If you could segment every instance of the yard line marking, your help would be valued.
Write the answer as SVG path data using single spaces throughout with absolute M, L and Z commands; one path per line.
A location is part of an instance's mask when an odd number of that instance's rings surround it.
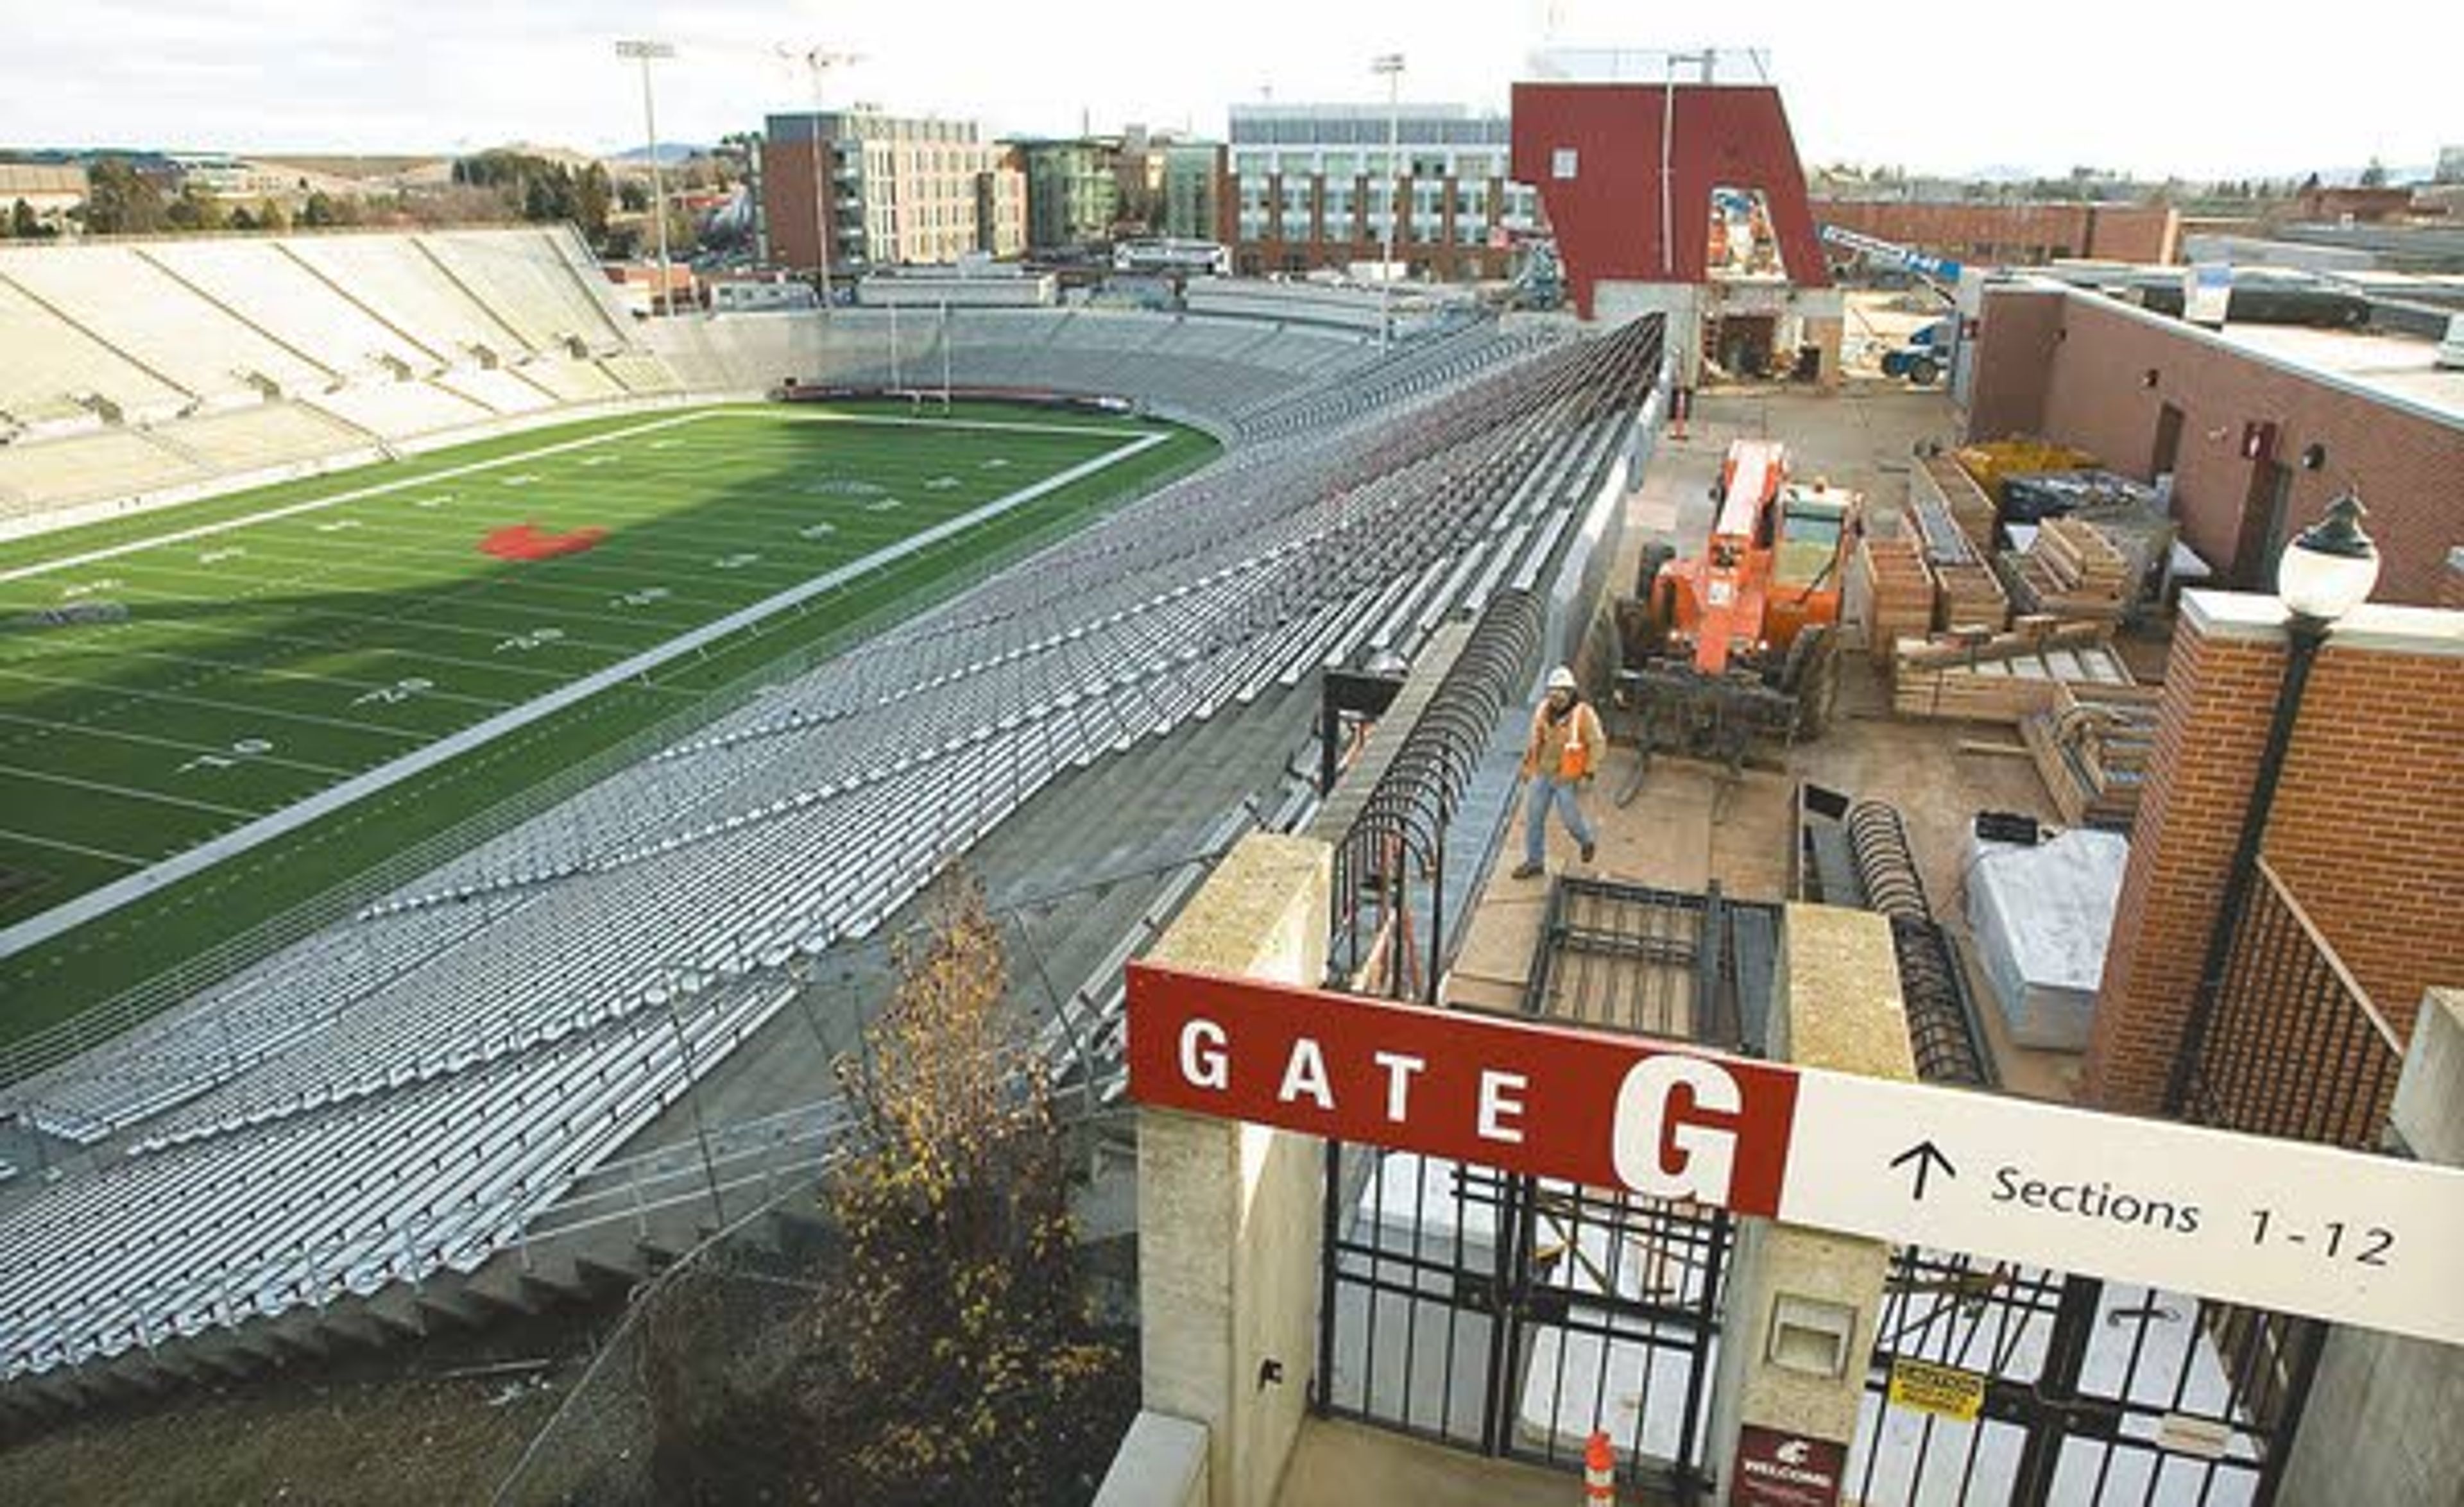
M 35 576 L 332 507 L 347 502 L 429 486 L 448 479 L 722 415 L 729 410 L 712 409 L 666 418 L 517 453 L 459 466 L 277 508 L 36 564 L 0 571 L 0 582 Z
M 213 669 L 222 673 L 214 677 L 258 675 L 275 681 L 302 682 L 358 690 L 375 689 L 395 684 L 289 668 L 261 662 L 232 661 L 156 649 L 124 648 L 115 651 L 115 657 L 148 660 Z M 432 685 L 424 688 L 425 699 L 499 710 L 518 703 L 449 690 Z M 494 672 L 513 671 L 542 675 L 554 673 L 498 663 L 485 666 Z M 363 645 L 325 645 L 331 650 L 365 651 Z M 376 652 L 398 652 L 416 658 L 416 650 L 380 649 Z M 473 666 L 487 662 L 470 662 Z
M 144 801 L 190 809 L 213 815 L 253 819 L 261 814 L 252 810 L 168 795 L 163 793 L 92 780 L 0 762 L 0 775 L 11 775 Z
M 519 706 L 409 751 L 396 758 L 128 876 L 86 892 L 0 931 L 0 957 L 7 956 L 136 901 L 242 851 L 263 844 L 364 797 L 649 671 L 919 552 L 1171 440 L 1171 431 L 1154 431 L 889 545 Z
M 366 733 L 406 741 L 420 741 L 429 734 L 374 723 L 325 717 L 311 713 L 285 711 L 169 691 L 115 687 L 110 693 L 123 700 L 155 700 L 204 707 L 218 710 L 327 727 L 356 733 Z M 0 678 L 91 690 L 92 682 L 65 679 L 0 666 Z
M 763 421 L 1084 435 L 1161 442 L 1170 431 L 1124 429 L 1091 426 L 1051 426 L 983 420 L 925 420 L 869 415 L 778 413 L 757 408 L 726 405 L 669 416 L 597 434 L 341 492 L 34 564 L 0 570 L 0 582 L 36 576 L 360 500 L 432 486 L 457 477 L 705 421 L 750 418 Z M 14 536 L 37 539 L 38 533 Z
M 41 728 L 48 732 L 88 735 L 122 743 L 140 744 L 193 754 L 220 754 L 228 751 L 224 748 L 86 723 L 67 723 L 0 711 L 0 722 Z M 331 777 L 347 777 L 351 770 L 272 754 L 252 755 L 253 761 Z
M 12 841 L 48 848 L 52 848 L 104 860 L 134 869 L 143 869 L 152 861 L 77 843 L 0 828 L 0 841 Z

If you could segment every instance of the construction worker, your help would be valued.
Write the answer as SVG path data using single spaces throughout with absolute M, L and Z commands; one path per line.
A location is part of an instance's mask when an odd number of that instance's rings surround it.
M 1546 823 L 1551 807 L 1554 805 L 1578 844 L 1582 862 L 1591 863 L 1595 851 L 1595 836 L 1578 800 L 1581 788 L 1594 778 L 1606 745 L 1601 724 L 1594 708 L 1581 696 L 1573 671 L 1561 665 L 1549 674 L 1545 700 L 1535 710 L 1521 770 L 1530 782 L 1526 814 L 1525 861 L 1512 872 L 1515 879 L 1534 878 L 1545 871 Z

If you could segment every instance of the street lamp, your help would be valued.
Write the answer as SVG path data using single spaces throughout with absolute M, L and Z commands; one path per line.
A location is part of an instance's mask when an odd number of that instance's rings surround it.
M 1399 78 L 1406 66 L 1402 53 L 1379 55 L 1372 61 L 1372 72 L 1386 77 L 1388 84 L 1388 149 L 1386 165 L 1389 182 L 1389 211 L 1385 222 L 1380 276 L 1380 311 L 1381 347 L 1392 346 L 1393 327 L 1391 312 L 1392 289 L 1395 276 L 1395 247 L 1403 189 L 1403 175 L 1398 162 L 1399 139 Z
M 653 39 L 617 40 L 614 53 L 621 58 L 639 60 L 652 185 L 652 212 L 656 232 L 659 282 L 650 304 L 653 315 L 661 312 L 663 303 L 672 313 L 669 242 L 653 98 L 651 61 L 674 57 L 672 45 Z
M 2274 797 L 2286 760 L 2311 666 L 2337 622 L 2361 605 L 2376 583 L 2380 568 L 2378 550 L 2359 525 L 2366 511 L 2349 488 L 2331 501 L 2321 521 L 2300 534 L 2279 557 L 2277 593 L 2287 610 L 2288 659 L 2270 727 L 2213 925 L 2183 1039 L 2168 1079 L 2165 1106 L 2168 1115 L 2185 1113 L 2194 1074 L 2216 1014 L 2234 942 L 2255 878 Z
M 823 135 L 825 74 L 832 67 L 849 65 L 861 60 L 859 55 L 815 48 L 797 53 L 781 46 L 779 55 L 802 61 L 809 72 L 814 109 L 811 131 L 814 157 L 814 189 L 816 204 L 817 258 L 822 315 L 825 322 L 830 317 L 830 246 L 833 215 L 831 202 L 835 189 L 830 181 L 830 144 Z

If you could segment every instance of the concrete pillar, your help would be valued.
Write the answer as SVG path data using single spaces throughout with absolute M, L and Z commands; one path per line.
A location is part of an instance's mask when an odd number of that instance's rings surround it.
M 1819 1468 L 1831 1446 L 1841 1468 L 1854 1438 L 1892 1254 L 1888 1242 L 1819 1232 L 1759 1218 L 1745 1218 L 1729 1263 L 1727 1306 L 1714 1384 L 1709 1457 L 1721 1480 L 1720 1501 L 1822 1500 L 1819 1490 L 1775 1490 L 1764 1497 L 1738 1492 L 1739 1453 L 1748 1431 L 1773 1431 L 1813 1443 L 1803 1467 Z M 1788 907 L 1771 1037 L 1773 1057 L 1795 1063 L 1904 1081 L 1915 1080 L 1890 925 L 1877 914 L 1794 904 Z
M 1208 1435 L 1208 1499 L 1217 1507 L 1268 1507 L 1304 1417 L 1315 1343 L 1323 1157 L 1319 1140 L 1264 1127 L 1147 1109 L 1139 1116 L 1137 1200 L 1144 1407 L 1203 1426 Z M 1314 840 L 1260 833 L 1246 838 L 1225 859 L 1150 955 L 1155 961 L 1285 983 L 1317 985 L 1324 975 L 1331 899 L 1331 846 Z
M 2286 1502 L 2431 1502 L 2450 1499 L 2464 1477 L 2464 1431 L 2455 1427 L 2464 1414 L 2464 1348 L 2364 1329 L 2339 1327 L 2327 1338 L 2303 1417 L 2299 1420 L 2277 1501 Z M 2390 1135 L 2418 1160 L 2440 1165 L 2464 1167 L 2464 990 L 2431 990 L 2421 1006 L 2390 1115 Z

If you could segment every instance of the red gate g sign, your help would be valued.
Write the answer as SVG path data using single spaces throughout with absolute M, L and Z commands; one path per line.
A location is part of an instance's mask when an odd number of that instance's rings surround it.
M 1798 1089 L 1791 1069 L 1564 1026 L 1409 1005 L 1135 963 L 1128 972 L 1130 1096 L 1140 1103 L 1291 1129 L 1353 1144 L 1419 1152 L 1600 1188 L 1703 1202 L 1749 1214 L 1775 1215 Z

